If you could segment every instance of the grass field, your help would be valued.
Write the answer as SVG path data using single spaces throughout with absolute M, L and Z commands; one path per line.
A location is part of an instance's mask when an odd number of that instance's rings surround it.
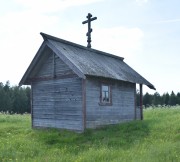
M 144 111 L 144 121 L 134 121 L 113 126 L 109 126 L 95 130 L 86 130 L 84 134 L 79 134 L 67 131 L 52 130 L 32 130 L 31 128 L 30 115 L 10 115 L 0 114 L 0 161 L 2 162 L 11 161 L 26 162 L 30 161 L 35 162 L 85 162 L 121 162 L 125 161 L 130 162 L 180 162 L 180 105 L 179 107 L 169 108 L 164 108 L 148 109 Z

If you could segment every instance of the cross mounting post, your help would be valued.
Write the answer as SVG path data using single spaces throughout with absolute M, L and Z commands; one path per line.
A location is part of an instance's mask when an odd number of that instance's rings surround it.
M 91 48 L 91 32 L 93 31 L 91 27 L 91 21 L 93 21 L 97 19 L 97 17 L 93 17 L 92 19 L 92 14 L 88 13 L 88 15 L 86 17 L 88 20 L 82 22 L 82 24 L 84 24 L 88 23 L 88 31 L 86 35 L 88 37 L 87 41 L 88 43 L 87 47 L 90 48 Z

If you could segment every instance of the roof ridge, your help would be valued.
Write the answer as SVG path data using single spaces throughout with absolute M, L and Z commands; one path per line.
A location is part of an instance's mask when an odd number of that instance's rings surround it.
M 85 47 L 85 46 L 72 42 L 66 40 L 53 36 L 46 34 L 42 32 L 40 32 L 40 33 L 44 40 L 50 39 L 60 42 L 71 45 L 72 46 L 74 46 L 82 49 L 87 50 L 91 52 L 95 52 L 106 56 L 111 57 L 118 59 L 120 59 L 122 62 L 124 59 L 125 58 L 118 56 L 114 55 L 109 53 L 94 49 Z

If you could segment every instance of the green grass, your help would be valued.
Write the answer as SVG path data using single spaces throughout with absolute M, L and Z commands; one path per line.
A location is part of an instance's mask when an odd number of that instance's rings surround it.
M 78 134 L 70 131 L 62 131 L 53 129 L 49 130 L 31 130 L 31 124 L 30 115 L 10 115 L 0 114 L 0 161 L 3 162 L 9 161 L 28 162 L 62 162 L 101 162 L 99 161 L 108 162 L 121 162 L 125 161 L 130 162 L 167 162 L 171 161 L 174 162 L 180 162 L 180 105 L 179 107 L 167 108 L 148 109 L 144 111 L 144 121 L 134 121 L 113 126 L 109 126 L 95 130 L 86 130 L 86 132 L 82 134 Z

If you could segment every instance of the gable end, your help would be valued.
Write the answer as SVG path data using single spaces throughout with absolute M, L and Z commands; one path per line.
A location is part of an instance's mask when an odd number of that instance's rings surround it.
M 23 85 L 30 85 L 32 81 L 38 80 L 41 79 L 47 80 L 49 79 L 67 77 L 72 77 L 79 76 L 79 77 L 84 79 L 86 78 L 84 74 L 69 60 L 61 53 L 47 41 L 44 41 L 38 51 L 31 63 L 26 71 L 19 84 L 20 86 Z

